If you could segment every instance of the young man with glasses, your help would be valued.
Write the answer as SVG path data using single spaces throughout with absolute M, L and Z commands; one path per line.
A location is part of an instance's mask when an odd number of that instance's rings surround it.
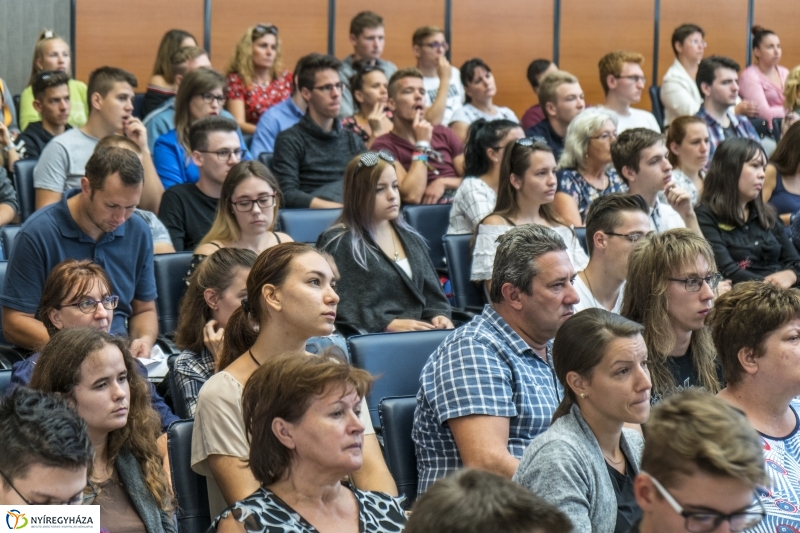
M 450 123 L 453 113 L 462 106 L 465 100 L 465 91 L 460 78 L 460 71 L 455 67 L 451 65 L 446 56 L 449 47 L 442 30 L 435 26 L 424 26 L 417 29 L 413 35 L 412 42 L 414 55 L 417 59 L 417 68 L 422 72 L 425 91 L 425 104 L 428 108 L 424 117 L 433 125 L 446 125 Z M 447 87 L 446 91 L 440 91 L 440 87 Z
M 308 111 L 299 122 L 278 135 L 275 142 L 275 152 L 272 168 L 279 182 L 285 207 L 294 208 L 342 208 L 342 186 L 345 167 L 355 155 L 366 151 L 366 145 L 356 133 L 342 128 L 339 116 L 344 85 L 339 74 L 341 63 L 335 57 L 328 55 L 319 55 L 306 60 L 296 82 L 302 98 L 308 105 Z
M 751 531 L 785 531 L 781 529 L 766 528 L 765 513 L 759 494 L 768 482 L 761 439 L 742 412 L 718 398 L 697 390 L 686 390 L 662 401 L 652 410 L 649 421 L 643 426 L 645 442 L 640 471 L 635 481 L 634 493 L 643 517 L 628 533 L 705 533 Z
M 176 251 L 193 250 L 198 246 L 213 224 L 223 183 L 230 169 L 241 160 L 242 154 L 237 124 L 234 120 L 216 116 L 210 116 L 201 119 L 191 125 L 189 132 L 189 141 L 192 159 L 199 169 L 198 182 L 178 184 L 166 190 L 162 199 L 159 214 L 159 218 L 167 228 Z
M 644 60 L 643 56 L 639 53 L 624 51 L 616 51 L 607 54 L 601 58 L 598 64 L 601 84 L 605 94 L 605 102 L 603 107 L 616 113 L 618 117 L 618 126 L 617 133 L 621 133 L 627 129 L 639 127 L 650 129 L 660 134 L 661 128 L 653 114 L 647 111 L 630 107 L 634 104 L 639 103 L 647 81 L 641 66 Z
M 94 451 L 84 422 L 70 406 L 60 397 L 20 387 L 10 396 L 0 401 L 0 505 L 82 505 L 93 500 L 97 495 L 95 488 L 89 485 L 89 474 L 93 463 Z

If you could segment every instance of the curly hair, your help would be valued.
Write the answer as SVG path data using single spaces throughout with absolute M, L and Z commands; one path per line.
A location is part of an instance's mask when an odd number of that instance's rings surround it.
M 242 79 L 245 87 L 251 86 L 255 74 L 253 64 L 252 50 L 253 42 L 267 35 L 274 35 L 276 40 L 276 56 L 270 74 L 272 80 L 277 78 L 283 73 L 282 58 L 282 45 L 281 40 L 278 35 L 277 27 L 269 24 L 257 24 L 247 28 L 245 32 L 238 42 L 228 67 L 227 74 L 238 74 Z

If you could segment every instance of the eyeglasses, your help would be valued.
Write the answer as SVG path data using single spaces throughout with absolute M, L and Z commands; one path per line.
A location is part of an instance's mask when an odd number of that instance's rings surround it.
M 723 276 L 718 273 L 714 273 L 702 278 L 689 278 L 683 279 L 667 278 L 671 281 L 678 282 L 683 282 L 685 285 L 685 289 L 689 292 L 697 292 L 701 289 L 703 282 L 707 283 L 712 290 L 716 289 Z
M 644 76 L 634 75 L 631 75 L 627 76 L 615 76 L 615 78 L 620 79 L 627 79 L 635 83 L 635 84 L 640 82 L 640 81 L 644 84 L 646 84 L 647 78 Z
M 28 501 L 14 486 L 4 473 L 0 472 L 0 475 L 5 481 L 23 501 L 27 505 L 82 505 L 90 503 L 96 498 L 98 494 L 96 486 L 89 480 L 87 487 L 91 490 L 91 494 L 84 491 L 80 496 L 77 496 L 68 501 L 45 504 Z
M 216 102 L 221 106 L 223 106 L 226 100 L 226 97 L 221 95 L 216 95 L 212 93 L 205 93 L 200 95 L 205 103 L 212 104 Z
M 263 209 L 274 206 L 276 201 L 276 194 L 270 195 L 263 195 L 255 200 L 249 200 L 249 199 L 232 202 L 237 212 L 249 212 L 253 210 L 255 204 L 257 204 L 261 210 Z
M 689 42 L 690 45 L 700 45 L 704 48 L 708 47 L 707 46 L 707 42 L 703 41 L 705 40 L 691 39 Z
M 648 236 L 653 232 L 646 233 L 636 232 L 632 232 L 627 234 L 623 234 L 611 232 L 603 232 L 607 235 L 612 236 L 616 236 L 625 238 L 632 243 L 636 243 L 643 238 Z
M 99 300 L 88 299 L 76 303 L 61 305 L 59 308 L 74 306 L 79 308 L 80 311 L 86 314 L 93 314 L 96 310 L 99 303 L 107 310 L 113 310 L 118 306 L 119 296 L 111 295 Z
M 252 39 L 258 38 L 266 34 L 278 35 L 278 28 L 271 24 L 257 24 L 254 28 L 252 32 Z
M 685 530 L 694 533 L 708 533 L 717 529 L 723 521 L 728 521 L 730 531 L 739 532 L 752 528 L 761 522 L 766 515 L 766 511 L 760 499 L 755 494 L 755 502 L 751 507 L 757 504 L 761 511 L 750 511 L 726 514 L 711 511 L 693 512 L 686 511 L 662 485 L 652 476 L 643 471 L 641 473 L 647 475 L 664 499 L 669 503 L 673 510 L 685 518 Z
M 341 93 L 345 85 L 342 81 L 332 84 L 328 84 L 314 87 L 313 89 L 322 91 L 322 92 L 330 94 L 334 88 Z
M 606 141 L 613 140 L 617 138 L 617 133 L 615 132 L 603 132 L 602 134 L 595 136 L 590 137 L 590 139 L 600 139 L 598 140 Z
M 229 150 L 227 149 L 216 151 L 209 151 L 197 150 L 201 153 L 212 154 L 216 154 L 219 160 L 225 162 L 229 161 L 232 155 L 236 160 L 240 160 L 244 150 L 238 149 Z
M 357 170 L 363 167 L 372 167 L 378 164 L 378 160 L 381 159 L 389 163 L 394 163 L 395 159 L 392 154 L 385 150 L 381 150 L 377 152 L 366 152 L 360 157 L 358 167 L 357 165 Z
M 446 51 L 450 48 L 449 47 L 448 43 L 443 41 L 442 42 L 438 42 L 434 41 L 434 42 L 423 44 L 422 46 L 430 48 L 430 49 L 438 51 L 439 50 Z

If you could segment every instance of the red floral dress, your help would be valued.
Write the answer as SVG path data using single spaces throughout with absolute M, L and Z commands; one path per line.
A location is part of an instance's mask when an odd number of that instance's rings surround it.
M 232 73 L 227 76 L 227 98 L 231 100 L 245 100 L 245 120 L 251 124 L 256 124 L 264 111 L 290 97 L 292 92 L 292 74 L 285 70 L 280 77 L 273 79 L 267 86 L 253 82 L 247 89 L 240 75 Z

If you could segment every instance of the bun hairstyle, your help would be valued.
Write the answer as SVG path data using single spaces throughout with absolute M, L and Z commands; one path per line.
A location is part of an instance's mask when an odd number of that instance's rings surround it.
M 776 35 L 774 31 L 764 28 L 758 25 L 754 25 L 751 29 L 752 39 L 752 49 L 758 48 L 764 38 L 770 35 Z

